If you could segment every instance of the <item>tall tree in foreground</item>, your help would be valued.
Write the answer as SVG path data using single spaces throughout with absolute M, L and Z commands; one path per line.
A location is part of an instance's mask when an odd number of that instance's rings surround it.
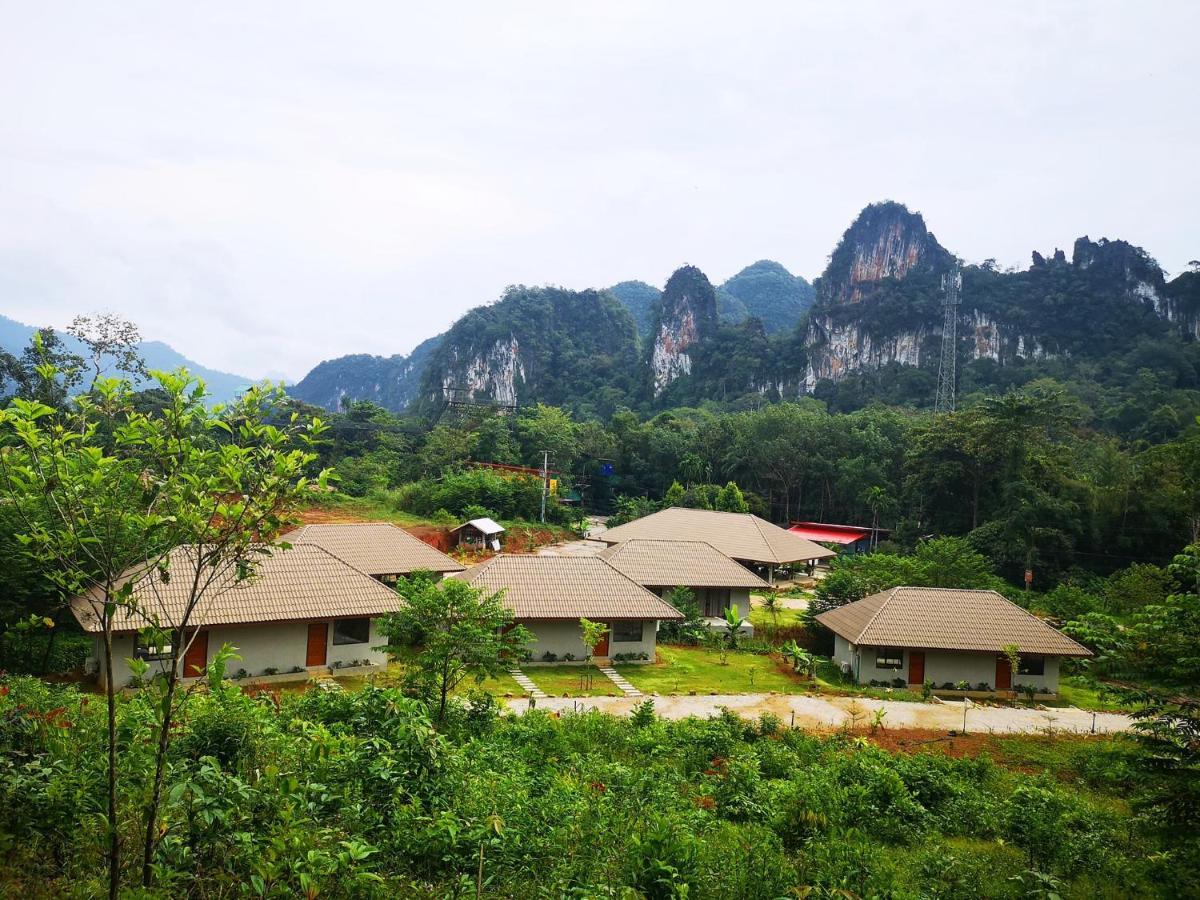
M 152 570 L 169 541 L 170 513 L 160 484 L 145 478 L 141 460 L 127 449 L 124 433 L 101 438 L 101 424 L 119 418 L 130 402 L 129 385 L 100 382 L 90 396 L 81 399 L 73 410 L 59 410 L 37 400 L 16 398 L 0 415 L 0 495 L 23 527 L 20 538 L 29 556 L 64 596 L 87 595 L 97 617 L 105 650 L 107 729 L 106 840 L 110 898 L 118 897 L 121 866 L 117 777 L 116 698 L 112 675 L 112 625 L 118 610 L 128 605 L 131 585 L 128 575 L 141 576 Z M 45 385 L 58 385 L 61 373 L 49 363 L 38 366 L 37 375 Z
M 155 677 L 155 771 L 145 808 L 142 883 L 150 885 L 154 852 L 163 830 L 158 820 L 169 747 L 177 714 L 179 665 L 199 629 L 189 626 L 199 602 L 254 574 L 254 560 L 270 550 L 270 541 L 284 523 L 288 506 L 308 484 L 304 472 L 314 456 L 305 449 L 324 428 L 318 420 L 304 426 L 294 419 L 284 427 L 265 423 L 280 400 L 277 391 L 252 389 L 228 409 L 205 407 L 203 386 L 185 374 L 153 373 L 165 399 L 151 414 L 140 410 L 129 382 L 97 377 L 88 393 L 63 410 L 17 398 L 0 417 L 4 444 L 0 462 L 0 492 L 23 519 L 27 550 L 64 594 L 84 597 L 101 628 L 108 709 L 108 807 L 110 896 L 119 890 L 121 846 L 117 812 L 117 743 L 112 662 L 114 620 L 137 623 L 171 647 L 167 662 Z M 173 579 L 186 585 L 183 606 L 134 599 L 135 584 L 157 585 Z M 47 364 L 38 373 L 50 382 L 59 374 Z
M 327 426 L 318 418 L 303 423 L 295 412 L 281 425 L 271 423 L 286 399 L 278 388 L 250 388 L 231 407 L 210 409 L 204 403 L 204 387 L 185 373 L 152 373 L 166 399 L 153 416 L 129 409 L 114 423 L 115 433 L 142 467 L 142 479 L 159 484 L 168 517 L 169 554 L 157 560 L 157 572 L 148 580 L 150 601 L 144 601 L 137 612 L 152 635 L 170 638 L 167 666 L 151 681 L 159 712 L 153 781 L 144 816 L 142 885 L 151 885 L 155 849 L 165 829 L 158 820 L 169 748 L 176 718 L 178 689 L 183 658 L 201 630 L 192 620 L 198 606 L 254 576 L 256 563 L 276 548 L 273 540 L 289 522 L 288 514 L 310 484 L 306 473 L 316 456 L 312 450 Z M 154 588 L 168 579 L 186 584 L 182 603 L 163 603 Z M 317 481 L 324 488 L 328 473 L 323 471 Z
M 481 684 L 486 678 L 499 676 L 518 661 L 533 636 L 523 625 L 513 625 L 512 613 L 504 606 L 502 592 L 488 594 L 457 578 L 434 582 L 428 573 L 417 573 L 397 585 L 406 602 L 400 611 L 382 620 L 379 630 L 390 639 L 386 649 L 389 655 L 406 663 L 406 678 L 411 685 L 432 698 L 437 706 L 436 723 L 444 723 L 449 698 L 453 691 L 469 679 Z

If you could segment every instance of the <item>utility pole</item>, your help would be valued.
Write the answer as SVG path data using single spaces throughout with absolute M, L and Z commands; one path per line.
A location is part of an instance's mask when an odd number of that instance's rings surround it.
M 957 260 L 951 271 L 942 275 L 941 286 L 944 295 L 942 303 L 944 314 L 944 321 L 942 333 L 941 353 L 934 409 L 935 415 L 955 411 L 958 306 L 961 304 L 962 275 Z
M 546 507 L 548 491 L 548 450 L 543 450 L 543 463 L 541 475 L 542 477 L 542 488 L 540 518 L 541 523 L 545 524 Z

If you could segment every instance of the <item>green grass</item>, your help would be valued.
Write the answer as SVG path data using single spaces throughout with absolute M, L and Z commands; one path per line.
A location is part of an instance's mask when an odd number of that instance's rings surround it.
M 1058 697 L 1057 701 L 1046 705 L 1057 706 L 1072 706 L 1087 710 L 1110 712 L 1133 712 L 1137 707 L 1112 696 L 1104 695 L 1099 688 L 1076 676 L 1066 676 L 1060 678 Z
M 528 677 L 542 690 L 552 696 L 590 697 L 597 696 L 621 696 L 621 692 L 613 682 L 593 667 L 562 665 L 539 666 L 533 665 L 522 667 L 523 673 Z M 580 689 L 580 679 L 589 669 L 592 677 L 592 685 L 590 689 Z
M 803 624 L 802 617 L 803 611 L 796 609 L 778 609 L 777 620 L 765 609 L 756 605 L 752 605 L 749 618 L 755 629 L 755 636 L 765 636 L 771 633 L 776 626 L 782 628 L 799 626 Z
M 777 692 L 784 693 L 805 693 L 811 690 L 812 683 L 780 670 L 774 657 L 734 651 L 727 654 L 727 665 L 720 664 L 720 653 L 701 648 L 661 644 L 658 648 L 659 663 L 651 664 L 625 664 L 616 667 L 618 672 L 644 693 L 675 694 L 708 694 L 712 693 L 729 694 Z

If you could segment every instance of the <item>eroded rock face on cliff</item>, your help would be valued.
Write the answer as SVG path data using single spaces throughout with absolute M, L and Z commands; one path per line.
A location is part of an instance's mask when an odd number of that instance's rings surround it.
M 949 255 L 928 230 L 922 216 L 909 210 L 902 204 L 889 201 L 870 205 L 863 210 L 845 233 L 830 258 L 830 262 L 817 284 L 817 297 L 824 304 L 857 303 L 867 297 L 876 286 L 887 279 L 904 279 L 911 272 L 942 267 L 949 263 Z
M 820 380 L 838 381 L 849 373 L 881 368 L 893 362 L 915 366 L 921 365 L 923 349 L 929 334 L 925 329 L 901 332 L 884 338 L 873 338 L 869 330 L 856 321 L 836 322 L 829 316 L 810 319 L 809 334 L 810 343 L 809 362 L 804 384 L 805 390 L 811 393 Z
M 717 304 L 715 290 L 703 272 L 693 266 L 684 266 L 673 273 L 664 290 L 650 358 L 653 383 L 653 392 L 656 397 L 677 378 L 692 373 L 692 359 L 688 350 L 713 334 L 717 324 Z
M 444 373 L 442 380 L 443 396 L 449 398 L 454 391 L 464 391 L 472 400 L 490 402 L 502 405 L 516 405 L 518 381 L 525 381 L 525 370 L 521 360 L 519 340 L 511 334 L 507 340 L 499 339 L 485 352 L 465 360 L 455 359 L 451 371 Z

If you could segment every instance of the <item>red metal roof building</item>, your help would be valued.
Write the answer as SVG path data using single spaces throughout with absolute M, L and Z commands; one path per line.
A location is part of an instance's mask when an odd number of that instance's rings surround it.
M 865 549 L 872 535 L 872 529 L 868 527 L 810 522 L 794 522 L 788 530 L 810 541 L 843 545 L 852 550 Z M 885 529 L 879 529 L 880 536 L 885 537 L 887 533 Z M 855 548 L 850 545 L 860 545 Z

